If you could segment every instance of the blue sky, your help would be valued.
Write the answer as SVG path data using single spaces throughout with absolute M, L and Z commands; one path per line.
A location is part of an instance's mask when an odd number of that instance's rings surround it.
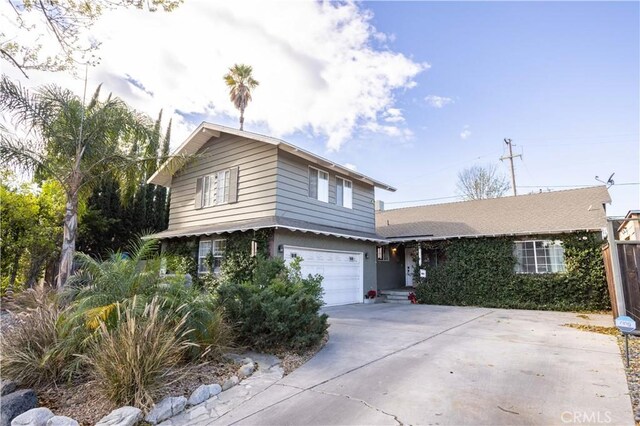
M 497 164 L 501 173 L 508 174 L 507 164 L 498 161 L 505 151 L 504 138 L 511 138 L 521 159 L 515 159 L 518 193 L 596 184 L 595 175 L 605 179 L 615 172 L 609 215 L 624 215 L 628 209 L 640 209 L 640 29 L 640 2 L 399 2 L 233 1 L 188 0 L 172 13 L 152 13 L 130 9 L 107 11 L 85 36 L 101 40 L 100 65 L 89 69 L 89 89 L 103 83 L 103 92 L 111 91 L 136 108 L 154 117 L 163 108 L 165 123 L 173 117 L 173 146 L 177 146 L 203 120 L 236 127 L 238 118 L 221 77 L 233 63 L 251 64 L 260 83 L 246 112 L 245 129 L 279 137 L 399 188 L 397 192 L 376 191 L 389 208 L 417 204 L 457 201 L 457 172 L 473 165 Z M 31 72 L 28 80 L 2 62 L 4 70 L 28 87 L 54 82 L 82 94 L 84 74 Z M 6 2 L 0 2 L 0 26 L 11 37 L 12 12 Z
M 622 183 L 640 183 L 639 104 L 639 3 L 503 3 L 431 3 L 427 2 L 365 3 L 375 14 L 373 22 L 378 30 L 396 35 L 392 48 L 431 65 L 429 70 L 416 77 L 417 87 L 397 95 L 397 106 L 404 110 L 407 123 L 414 132 L 414 139 L 405 145 L 393 146 L 380 137 L 373 143 L 365 137 L 359 146 L 350 146 L 341 153 L 346 160 L 363 166 L 359 168 L 391 183 L 399 189 L 395 194 L 380 193 L 380 198 L 391 202 L 455 196 L 456 173 L 462 168 L 475 164 L 498 163 L 504 148 L 503 137 L 511 138 L 524 159 L 516 159 L 516 178 L 520 194 L 552 186 L 597 184 L 594 176 L 607 177 L 615 171 L 614 181 Z M 609 214 L 622 215 L 629 209 L 639 207 L 640 186 L 613 186 L 610 190 L 614 203 L 609 209 Z M 423 99 L 430 95 L 452 98 L 453 102 L 440 108 L 429 107 Z M 367 150 L 366 161 L 356 161 L 358 150 Z M 471 133 L 467 140 L 459 137 L 466 125 Z M 507 174 L 507 163 L 499 166 Z M 388 204 L 397 207 L 409 204 Z

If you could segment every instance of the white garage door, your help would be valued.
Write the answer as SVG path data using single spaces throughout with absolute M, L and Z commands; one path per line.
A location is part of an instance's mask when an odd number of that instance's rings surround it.
M 323 276 L 322 284 L 324 291 L 323 298 L 326 306 L 361 303 L 363 298 L 363 259 L 362 253 L 318 250 L 314 249 L 285 246 L 284 251 L 285 262 L 289 264 L 294 258 L 299 257 L 303 259 L 301 263 L 301 270 L 303 277 L 318 274 Z

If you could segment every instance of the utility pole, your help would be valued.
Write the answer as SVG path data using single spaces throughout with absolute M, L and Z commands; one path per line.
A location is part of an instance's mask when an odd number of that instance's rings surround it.
M 513 195 L 516 196 L 517 194 L 515 176 L 515 172 L 513 159 L 517 157 L 522 157 L 521 154 L 513 155 L 512 148 L 512 140 L 505 138 L 504 141 L 507 146 L 508 146 L 509 150 L 509 155 L 500 157 L 501 162 L 502 161 L 508 158 L 510 162 L 511 178 L 513 191 Z

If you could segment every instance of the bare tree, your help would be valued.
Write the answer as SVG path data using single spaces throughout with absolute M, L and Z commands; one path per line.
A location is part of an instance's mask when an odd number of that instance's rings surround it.
M 495 198 L 503 196 L 510 188 L 508 181 L 504 175 L 499 174 L 495 165 L 490 164 L 485 166 L 476 165 L 469 168 L 464 169 L 458 173 L 458 179 L 457 188 L 459 192 L 465 200 L 469 200 Z

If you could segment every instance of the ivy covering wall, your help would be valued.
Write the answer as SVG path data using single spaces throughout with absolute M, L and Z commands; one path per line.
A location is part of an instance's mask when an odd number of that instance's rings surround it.
M 199 242 L 197 238 L 167 241 L 165 251 L 168 261 L 167 269 L 173 273 L 190 273 L 196 285 L 207 288 L 211 290 L 217 287 L 220 282 L 227 282 L 240 283 L 251 279 L 258 259 L 250 255 L 254 241 L 257 245 L 257 255 L 263 258 L 269 258 L 269 245 L 274 231 L 267 229 L 244 232 L 236 232 L 215 237 L 225 239 L 226 243 L 225 251 L 221 266 L 221 271 L 220 275 L 206 274 L 198 275 L 198 250 Z M 214 261 L 211 257 L 208 262 Z
M 423 247 L 438 251 L 439 257 L 447 259 L 436 266 L 424 266 L 427 271 L 427 278 L 419 278 L 419 268 L 416 268 L 417 296 L 419 303 L 545 310 L 578 311 L 609 310 L 610 305 L 601 250 L 602 242 L 599 233 L 577 233 L 549 236 L 531 236 L 526 239 L 545 239 L 562 240 L 565 252 L 566 272 L 553 274 L 518 274 L 513 271 L 517 261 L 513 251 L 515 238 L 506 237 L 494 238 L 462 239 L 438 242 L 423 243 Z

